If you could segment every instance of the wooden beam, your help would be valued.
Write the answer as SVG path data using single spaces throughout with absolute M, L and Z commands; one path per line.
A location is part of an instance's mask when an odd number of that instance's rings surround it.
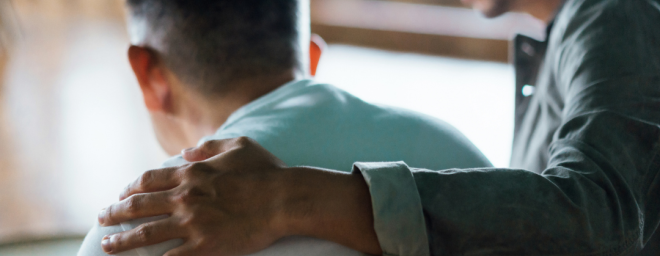
M 494 20 L 488 20 L 472 10 L 454 7 L 460 5 L 460 0 L 312 0 L 310 3 L 312 31 L 323 37 L 330 43 L 340 43 L 379 48 L 398 51 L 407 51 L 464 58 L 504 62 L 508 62 L 508 40 L 520 33 L 541 39 L 544 35 L 545 24 L 526 15 L 513 13 Z
M 9 28 L 7 23 L 8 17 L 10 13 L 9 4 L 7 1 L 0 1 L 0 96 L 2 95 L 4 78 L 4 73 L 8 59 L 8 49 L 10 38 Z
M 402 2 L 419 4 L 436 5 L 444 6 L 457 7 L 464 7 L 466 6 L 460 2 L 462 1 L 458 0 L 386 0 L 389 1 Z
M 318 34 L 322 37 L 329 43 L 337 43 L 371 47 L 389 50 L 413 52 L 462 58 L 502 62 L 508 62 L 508 52 L 509 46 L 507 40 L 466 38 L 436 35 L 389 31 L 376 30 L 357 28 L 333 26 L 318 24 L 312 24 L 312 32 Z
M 8 55 L 6 50 L 1 44 L 0 47 L 0 95 L 2 95 L 4 79 L 6 77 L 4 76 L 6 67 L 8 60 Z

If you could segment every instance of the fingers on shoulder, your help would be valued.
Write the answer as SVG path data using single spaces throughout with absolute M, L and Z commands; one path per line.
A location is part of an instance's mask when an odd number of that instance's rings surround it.
M 170 218 L 144 223 L 137 227 L 131 230 L 107 236 L 103 238 L 104 243 L 102 243 L 104 251 L 110 253 L 118 253 L 137 248 L 156 244 L 181 237 L 184 235 L 182 230 L 178 228 L 177 223 Z
M 100 222 L 105 226 L 118 224 L 125 221 L 146 217 L 162 215 L 171 213 L 173 208 L 171 193 L 169 192 L 154 192 L 156 193 L 136 194 L 131 196 L 121 201 L 106 208 L 99 216 Z
M 153 192 L 167 190 L 176 187 L 180 181 L 180 177 L 177 172 L 179 168 L 177 167 L 157 169 L 147 171 L 140 175 L 135 181 L 128 185 L 120 195 L 120 200 L 123 200 L 134 194 Z

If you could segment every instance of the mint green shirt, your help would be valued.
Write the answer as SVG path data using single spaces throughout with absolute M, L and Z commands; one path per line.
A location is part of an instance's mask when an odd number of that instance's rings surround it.
M 412 165 L 432 169 L 487 167 L 492 165 L 471 142 L 452 126 L 435 118 L 406 110 L 367 103 L 334 86 L 316 83 L 311 80 L 298 80 L 286 84 L 266 95 L 246 105 L 234 112 L 215 134 L 201 139 L 200 145 L 203 141 L 249 136 L 290 166 L 315 166 L 348 172 L 353 163 L 360 161 L 373 162 L 404 161 Z M 357 255 L 361 254 L 331 242 L 308 238 L 286 239 L 284 246 L 280 242 L 258 255 Z M 402 255 L 428 255 L 423 216 L 418 212 L 406 212 L 408 218 L 398 220 L 417 231 L 391 242 L 395 244 L 417 245 L 412 249 L 401 249 Z M 149 219 L 143 219 L 124 223 L 120 226 L 101 228 L 97 226 L 88 235 L 78 256 L 106 256 L 100 250 L 100 242 L 103 235 L 134 228 Z M 165 243 L 119 254 L 123 256 L 158 256 L 179 244 L 175 239 Z M 167 161 L 163 166 L 175 166 L 187 163 L 178 155 Z M 382 228 L 392 232 L 403 231 L 408 229 L 393 229 L 383 223 L 375 223 Z M 419 200 L 409 202 L 416 205 L 408 209 L 419 209 Z M 380 195 L 387 198 L 401 196 L 395 193 Z M 410 185 L 414 191 L 415 183 L 405 183 Z

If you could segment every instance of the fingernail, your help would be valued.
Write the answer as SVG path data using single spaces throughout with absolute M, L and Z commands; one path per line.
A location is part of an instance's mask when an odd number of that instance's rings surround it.
M 184 154 L 193 150 L 195 148 L 193 147 L 189 148 L 187 148 L 182 150 L 181 153 L 182 154 Z
M 107 253 L 111 253 L 112 251 L 111 241 L 114 240 L 115 235 L 111 235 L 113 236 L 105 236 L 102 241 L 101 243 L 103 251 Z
M 104 223 L 104 217 L 106 213 L 106 209 L 105 208 L 101 210 L 98 215 L 98 221 L 100 225 L 103 225 Z

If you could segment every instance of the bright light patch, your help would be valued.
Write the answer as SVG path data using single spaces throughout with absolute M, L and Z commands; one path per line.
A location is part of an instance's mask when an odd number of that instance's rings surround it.
M 524 87 L 523 85 L 522 92 L 523 96 L 528 97 L 534 94 L 535 90 L 535 87 L 531 85 L 525 85 Z
M 317 74 L 317 80 L 335 85 L 369 102 L 406 108 L 436 117 L 451 124 L 467 136 L 489 159 L 496 167 L 508 167 L 513 134 L 514 112 L 514 81 L 513 70 L 510 65 L 500 63 L 458 59 L 425 55 L 393 52 L 342 45 L 330 45 L 322 57 Z

